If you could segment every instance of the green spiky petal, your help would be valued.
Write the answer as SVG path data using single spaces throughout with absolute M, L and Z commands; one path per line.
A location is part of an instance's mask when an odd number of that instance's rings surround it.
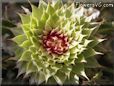
M 97 27 L 92 26 L 91 21 L 89 23 L 87 20 L 87 16 L 83 15 L 78 15 L 79 8 L 75 8 L 75 7 L 74 3 L 69 6 L 70 5 L 63 5 L 62 1 L 60 0 L 56 2 L 52 3 L 48 3 L 48 4 L 41 0 L 40 0 L 38 8 L 37 6 L 31 5 L 32 9 L 32 12 L 29 12 L 25 14 L 19 14 L 21 18 L 22 22 L 21 26 L 24 33 L 19 35 L 12 39 L 18 44 L 19 48 L 20 46 L 23 50 L 23 52 L 19 52 L 19 49 L 17 54 L 18 58 L 18 65 L 19 70 L 22 70 L 22 72 L 18 74 L 25 73 L 25 75 L 30 75 L 31 79 L 31 82 L 34 82 L 38 84 L 45 83 L 55 83 L 61 84 L 69 82 L 70 83 L 78 84 L 80 75 L 84 77 L 89 80 L 85 73 L 85 68 L 87 67 L 91 67 L 90 65 L 92 64 L 91 61 L 93 62 L 93 66 L 97 66 L 98 64 L 94 58 L 93 59 L 93 55 L 100 54 L 94 50 L 94 48 L 98 43 L 102 41 L 97 38 L 92 34 L 96 28 Z M 52 50 L 49 52 L 50 49 L 54 49 L 55 47 L 53 48 L 49 46 L 48 47 L 44 47 L 43 36 L 48 36 L 50 31 L 52 32 L 54 30 L 60 34 L 63 38 L 62 38 L 58 40 L 56 37 L 60 36 L 58 35 L 57 34 L 55 38 L 59 41 L 64 41 L 62 40 L 66 38 L 61 35 L 65 35 L 68 39 L 65 43 L 67 42 L 68 45 L 61 49 L 65 49 L 65 47 L 68 47 L 65 52 L 63 52 L 61 50 L 61 54 L 57 53 L 53 53 Z M 57 52 L 60 52 L 59 48 Z M 60 44 L 63 45 L 63 42 Z M 53 44 L 50 40 L 51 44 Z M 62 45 L 60 48 L 63 47 Z M 48 40 L 49 39 L 45 40 L 48 41 Z M 59 44 L 57 47 L 58 48 Z

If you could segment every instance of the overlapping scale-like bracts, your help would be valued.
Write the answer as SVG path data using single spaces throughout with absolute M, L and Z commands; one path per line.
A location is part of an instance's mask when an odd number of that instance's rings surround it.
M 31 77 L 30 82 L 34 84 L 34 82 L 39 84 L 43 83 L 52 84 L 56 83 L 61 84 L 65 83 L 78 84 L 79 80 L 79 76 L 81 75 L 88 79 L 88 78 L 85 73 L 85 69 L 89 63 L 89 66 L 92 60 L 96 65 L 98 65 L 96 61 L 92 56 L 93 56 L 100 53 L 95 51 L 94 48 L 97 44 L 103 41 L 103 39 L 99 39 L 95 37 L 94 33 L 98 27 L 96 25 L 90 24 L 93 22 L 89 21 L 88 22 L 87 16 L 84 15 L 82 11 L 78 10 L 80 9 L 84 9 L 82 7 L 76 8 L 74 3 L 70 5 L 64 4 L 63 4 L 62 0 L 59 0 L 55 2 L 49 3 L 45 3 L 44 1 L 40 0 L 39 2 L 39 6 L 37 7 L 31 4 L 32 10 L 32 12 L 28 12 L 25 14 L 19 14 L 21 18 L 22 22 L 21 26 L 24 33 L 19 35 L 12 39 L 18 44 L 19 47 L 16 52 L 17 58 L 18 56 L 18 61 L 17 65 L 19 69 L 19 75 L 25 72 L 25 76 L 29 76 Z M 57 42 L 57 44 L 52 42 L 54 37 Z M 58 49 L 60 48 L 61 50 Z

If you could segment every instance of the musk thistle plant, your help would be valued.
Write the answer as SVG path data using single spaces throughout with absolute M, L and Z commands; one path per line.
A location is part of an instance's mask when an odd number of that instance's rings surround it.
M 91 65 L 91 64 L 96 62 L 96 60 L 93 56 L 100 53 L 94 50 L 94 47 L 103 40 L 96 37 L 95 38 L 95 33 L 97 29 L 97 27 L 96 23 L 92 22 L 90 17 L 89 17 L 85 15 L 83 9 L 85 8 L 80 7 L 76 8 L 74 3 L 70 5 L 66 4 L 65 4 L 60 0 L 51 3 L 47 3 L 41 0 L 39 2 L 39 6 L 37 7 L 31 4 L 32 10 L 32 12 L 25 10 L 27 14 L 19 14 L 21 18 L 22 22 L 21 26 L 24 33 L 20 34 L 13 38 L 13 42 L 14 40 L 18 45 L 19 46 L 16 50 L 16 56 L 18 60 L 17 65 L 19 69 L 19 75 L 23 73 L 26 75 L 24 76 L 29 76 L 30 78 L 31 83 L 34 82 L 38 84 L 44 83 L 51 84 L 56 84 L 54 83 L 60 84 L 60 85 L 65 83 L 65 84 L 69 83 L 70 84 L 78 84 L 79 82 L 79 77 L 82 76 L 89 80 L 87 76 L 86 77 L 85 69 L 92 66 Z

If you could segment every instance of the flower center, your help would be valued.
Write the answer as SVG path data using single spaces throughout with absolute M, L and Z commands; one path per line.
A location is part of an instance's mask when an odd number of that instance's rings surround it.
M 47 35 L 43 35 L 43 45 L 49 53 L 54 53 L 60 55 L 64 53 L 68 50 L 69 43 L 68 42 L 68 37 L 61 33 L 57 31 L 51 30 L 53 31 L 50 31 Z

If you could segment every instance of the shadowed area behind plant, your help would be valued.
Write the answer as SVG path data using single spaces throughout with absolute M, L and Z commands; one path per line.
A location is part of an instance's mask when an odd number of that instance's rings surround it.
M 24 78 L 24 80 L 22 76 L 16 78 L 18 73 L 17 74 L 18 70 L 16 67 L 16 64 L 14 52 L 13 46 L 14 44 L 10 39 L 14 37 L 14 35 L 17 35 L 21 30 L 19 29 L 20 27 L 17 28 L 16 26 L 20 24 L 18 15 L 15 13 L 20 12 L 24 12 L 21 9 L 21 7 L 22 5 L 26 7 L 30 8 L 30 5 L 27 3 L 3 3 L 2 6 L 3 4 L 2 12 L 3 10 L 2 27 L 2 42 L 3 46 L 2 47 L 2 77 L 3 79 L 2 84 L 28 84 L 28 78 Z M 113 68 L 114 68 L 114 33 L 114 18 L 112 14 L 114 14 L 114 8 L 96 8 L 102 11 L 100 17 L 95 21 L 101 21 L 98 23 L 102 23 L 100 22 L 104 21 L 100 27 L 99 31 L 98 32 L 102 34 L 97 37 L 103 37 L 107 39 L 107 40 L 102 43 L 104 44 L 101 44 L 100 51 L 104 53 L 104 55 L 100 56 L 96 56 L 96 57 L 98 61 L 102 66 L 101 68 L 94 68 L 87 71 L 85 72 L 89 72 L 89 75 L 87 75 L 91 78 L 91 82 L 87 82 L 85 79 L 81 79 L 80 82 L 80 84 L 85 85 L 90 84 L 94 85 L 99 84 L 106 84 L 104 85 L 110 84 L 114 84 L 113 79 L 114 75 L 113 71 L 114 72 Z M 36 3 L 35 3 L 36 5 L 38 4 Z M 101 70 L 100 71 L 100 72 L 97 71 Z

